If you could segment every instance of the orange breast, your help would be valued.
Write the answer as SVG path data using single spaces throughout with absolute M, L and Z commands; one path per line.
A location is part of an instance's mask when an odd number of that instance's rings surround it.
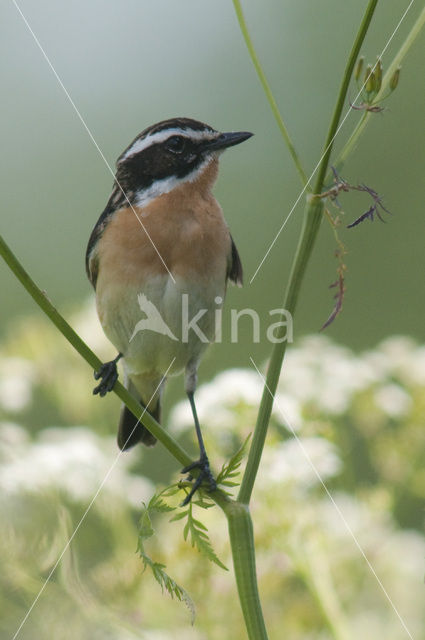
M 160 196 L 142 208 L 127 208 L 119 210 L 109 222 L 96 248 L 99 271 L 98 285 L 114 284 L 122 287 L 142 285 L 145 280 L 155 275 L 166 274 L 168 269 L 174 277 L 179 276 L 187 280 L 195 279 L 207 282 L 217 278 L 225 280 L 231 244 L 229 232 L 220 207 L 208 188 L 211 182 L 207 173 L 217 168 L 209 166 L 197 181 L 183 184 L 167 194 Z

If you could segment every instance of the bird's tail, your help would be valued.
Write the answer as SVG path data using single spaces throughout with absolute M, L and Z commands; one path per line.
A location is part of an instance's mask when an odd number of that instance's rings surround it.
M 121 412 L 118 428 L 118 437 L 117 439 L 119 448 L 123 451 L 127 450 L 140 442 L 147 446 L 153 446 L 157 440 L 138 420 L 127 407 L 123 405 Z M 160 397 L 157 397 L 149 403 L 148 411 L 157 422 L 160 422 L 161 414 Z M 131 394 L 137 396 L 139 395 L 131 382 L 128 387 Z M 141 407 L 145 409 L 145 404 L 139 399 Z

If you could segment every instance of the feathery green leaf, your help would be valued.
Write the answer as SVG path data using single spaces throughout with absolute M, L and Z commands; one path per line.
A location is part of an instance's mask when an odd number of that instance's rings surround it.
M 217 484 L 227 486 L 238 486 L 240 482 L 231 482 L 230 479 L 239 476 L 239 469 L 242 461 L 247 452 L 248 443 L 251 436 L 251 432 L 241 446 L 233 455 L 228 462 L 224 464 L 220 472 L 217 477 Z
M 202 555 L 206 556 L 209 560 L 225 570 L 228 570 L 226 566 L 222 563 L 216 554 L 213 549 L 207 533 L 208 529 L 203 523 L 193 517 L 192 511 L 193 507 L 192 503 L 190 503 L 187 515 L 187 521 L 184 528 L 183 535 L 186 541 L 190 533 L 190 540 L 192 547 L 196 548 Z
M 147 554 L 144 547 L 145 541 L 154 535 L 154 531 L 152 523 L 152 514 L 174 511 L 176 507 L 171 506 L 164 501 L 162 496 L 167 495 L 174 495 L 172 486 L 157 494 L 152 497 L 147 505 L 144 504 L 144 509 L 140 519 L 139 526 L 137 550 L 142 560 L 145 571 L 148 566 L 151 570 L 154 577 L 161 587 L 162 591 L 166 591 L 172 598 L 176 597 L 180 601 L 184 602 L 188 608 L 191 616 L 191 623 L 193 624 L 195 617 L 195 607 L 193 602 L 186 590 L 167 574 L 165 570 L 165 565 L 154 561 Z M 178 519 L 183 516 L 179 514 L 174 518 Z

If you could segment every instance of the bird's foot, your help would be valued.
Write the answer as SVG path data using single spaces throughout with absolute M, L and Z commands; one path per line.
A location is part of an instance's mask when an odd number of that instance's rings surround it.
M 210 468 L 208 457 L 205 455 L 198 460 L 193 462 L 182 469 L 182 474 L 189 473 L 187 480 L 192 482 L 193 478 L 189 472 L 196 468 L 200 471 L 198 476 L 194 481 L 191 490 L 182 503 L 182 506 L 187 506 L 195 493 L 205 480 L 207 481 L 209 486 L 208 490 L 213 491 L 218 487 Z
M 98 394 L 102 397 L 112 390 L 118 378 L 117 364 L 118 358 L 113 360 L 105 363 L 101 365 L 99 371 L 94 372 L 94 379 L 99 380 L 100 378 L 100 382 L 93 390 L 94 395 Z

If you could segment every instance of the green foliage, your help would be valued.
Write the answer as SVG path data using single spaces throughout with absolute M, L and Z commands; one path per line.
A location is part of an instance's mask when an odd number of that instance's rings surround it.
M 228 568 L 223 564 L 214 551 L 208 536 L 208 529 L 204 524 L 193 516 L 193 505 L 191 501 L 186 510 L 173 518 L 173 520 L 182 519 L 187 517 L 187 521 L 184 527 L 183 534 L 185 542 L 190 534 L 190 544 L 209 560 L 225 570 Z M 195 504 L 202 505 L 198 500 Z
M 192 624 L 195 618 L 195 606 L 187 591 L 168 575 L 165 564 L 152 560 L 145 550 L 145 542 L 155 534 L 152 519 L 157 515 L 176 511 L 179 506 L 170 504 L 163 498 L 171 498 L 177 495 L 181 489 L 181 482 L 170 486 L 153 495 L 148 504 L 144 504 L 144 508 L 139 522 L 137 550 L 142 560 L 145 571 L 148 566 L 162 590 L 167 592 L 171 597 L 175 597 L 186 604 L 191 614 Z M 191 546 L 197 549 L 203 556 L 223 569 L 227 570 L 226 566 L 222 563 L 213 549 L 208 534 L 208 530 L 205 524 L 193 516 L 193 503 L 204 509 L 208 509 L 214 506 L 212 502 L 206 501 L 201 497 L 189 504 L 187 508 L 179 512 L 171 518 L 170 522 L 187 519 L 183 531 L 184 541 L 190 536 Z
M 172 598 L 175 597 L 186 604 L 191 614 L 192 625 L 195 618 L 195 607 L 193 601 L 185 589 L 166 573 L 164 564 L 152 560 L 145 551 L 145 542 L 155 534 L 152 522 L 152 515 L 173 511 L 175 507 L 170 506 L 161 498 L 167 491 L 169 496 L 170 487 L 153 496 L 147 505 L 144 504 L 144 509 L 141 516 L 139 524 L 138 539 L 137 550 L 143 562 L 145 571 L 148 566 L 151 570 L 155 579 L 161 587 L 162 591 L 166 591 Z
M 155 578 L 164 590 L 164 587 L 171 595 L 187 602 L 188 594 L 168 576 L 164 570 L 165 565 L 152 561 L 145 551 L 144 542 L 155 534 L 152 523 L 152 515 L 175 511 L 178 507 L 165 501 L 165 497 L 173 497 L 184 487 L 183 483 L 177 483 L 169 486 L 153 496 L 144 510 L 140 519 L 139 526 L 138 551 L 145 565 L 151 568 Z M 207 526 L 193 516 L 193 506 L 195 505 L 205 510 L 215 506 L 201 488 L 197 495 L 186 508 L 180 511 L 171 518 L 170 523 L 186 519 L 183 531 L 183 537 L 186 542 L 189 537 L 192 548 L 196 548 L 200 554 L 221 568 L 227 571 L 228 569 L 219 558 L 215 552 L 209 539 Z M 242 444 L 232 456 L 227 463 L 224 463 L 220 472 L 217 477 L 217 484 L 227 487 L 234 487 L 240 484 L 234 480 L 239 474 L 241 462 L 246 454 L 251 434 L 249 434 Z
M 251 437 L 251 433 L 250 433 L 239 448 L 233 455 L 227 463 L 224 463 L 221 470 L 217 476 L 217 484 L 227 487 L 234 487 L 239 486 L 240 482 L 236 482 L 234 479 L 240 474 L 240 467 L 243 459 L 246 455 L 249 441 Z
M 170 522 L 174 522 L 187 519 L 183 531 L 183 537 L 186 542 L 190 533 L 190 545 L 197 549 L 203 556 L 227 571 L 227 567 L 222 563 L 213 549 L 209 538 L 207 526 L 193 516 L 193 506 L 194 504 L 203 509 L 208 509 L 214 506 L 212 502 L 204 499 L 201 494 L 200 497 L 194 500 L 184 509 L 180 511 L 171 518 Z M 163 498 L 175 496 L 181 490 L 181 483 L 177 483 L 166 488 L 153 496 L 144 511 L 140 520 L 139 529 L 139 539 L 138 550 L 142 557 L 145 555 L 144 546 L 144 541 L 149 538 L 155 533 L 152 524 L 152 514 L 176 511 L 179 506 L 167 503 Z

